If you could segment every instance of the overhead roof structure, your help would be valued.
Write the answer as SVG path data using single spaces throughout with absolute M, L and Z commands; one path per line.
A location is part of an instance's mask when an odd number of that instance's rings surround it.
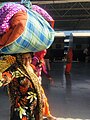
M 59 3 L 63 3 L 76 2 L 90 2 L 90 0 L 30 0 L 33 2 L 31 3 L 38 4 L 54 4 L 57 3 L 55 4 Z
M 54 29 L 57 30 L 63 31 L 72 30 L 90 30 L 90 0 L 29 0 L 33 3 L 31 4 L 35 4 L 41 7 L 47 11 L 53 18 L 55 21 L 55 25 Z M 0 0 L 0 2 L 6 2 L 4 1 L 10 2 L 10 1 L 14 2 L 18 1 L 16 2 L 20 2 L 22 0 Z
M 44 9 L 52 16 L 55 21 L 55 30 L 65 31 L 66 30 L 90 30 L 90 0 L 31 0 L 32 4 L 36 4 L 43 8 Z

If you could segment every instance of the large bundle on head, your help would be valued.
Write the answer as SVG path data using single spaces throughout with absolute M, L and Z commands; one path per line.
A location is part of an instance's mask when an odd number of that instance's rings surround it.
M 22 5 L 15 3 L 6 3 L 0 6 L 0 53 L 9 54 L 17 53 L 34 52 L 40 51 L 45 49 L 49 48 L 54 40 L 54 31 L 53 29 L 47 21 L 38 13 L 34 10 L 30 9 L 29 10 L 25 7 Z

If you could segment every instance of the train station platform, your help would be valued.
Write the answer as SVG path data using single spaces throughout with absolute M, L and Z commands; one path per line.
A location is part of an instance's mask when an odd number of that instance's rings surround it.
M 86 63 L 74 62 L 73 61 L 71 74 L 66 76 L 64 73 L 65 65 L 65 63 L 63 62 L 55 62 L 51 63 L 51 69 L 50 73 L 54 80 L 54 84 L 52 86 L 46 78 L 44 75 L 43 78 L 42 84 L 45 90 L 46 95 L 47 95 L 50 107 L 50 108 L 52 115 L 56 116 L 57 118 L 57 120 L 90 120 L 90 63 Z M 9 120 L 9 99 L 6 90 L 6 88 L 0 88 L 0 120 Z

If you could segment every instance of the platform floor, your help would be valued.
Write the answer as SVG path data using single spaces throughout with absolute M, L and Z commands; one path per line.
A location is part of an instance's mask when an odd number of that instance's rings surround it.
M 65 76 L 64 71 L 65 67 L 65 63 L 61 62 L 54 62 L 56 63 L 51 63 L 51 69 L 50 73 L 54 80 L 54 85 L 50 85 L 50 83 L 46 80 L 45 76 L 43 76 L 43 80 L 42 84 L 45 90 L 46 94 L 48 98 L 49 103 L 51 112 L 53 115 L 57 117 L 57 120 L 90 120 L 90 63 L 85 63 L 73 62 L 72 66 L 72 70 L 70 75 Z M 0 88 L 0 120 L 9 120 L 9 102 L 7 93 L 5 88 Z

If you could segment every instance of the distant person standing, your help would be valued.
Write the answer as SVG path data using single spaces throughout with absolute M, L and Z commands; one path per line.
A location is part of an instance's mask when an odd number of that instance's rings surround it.
M 88 52 L 88 62 L 90 62 L 90 45 L 89 43 Z
M 84 60 L 86 62 L 88 62 L 88 48 L 86 48 L 83 50 Z
M 73 55 L 73 51 L 71 46 L 68 50 L 68 51 L 65 57 L 66 59 L 66 63 L 65 74 L 70 74 L 72 66 Z

